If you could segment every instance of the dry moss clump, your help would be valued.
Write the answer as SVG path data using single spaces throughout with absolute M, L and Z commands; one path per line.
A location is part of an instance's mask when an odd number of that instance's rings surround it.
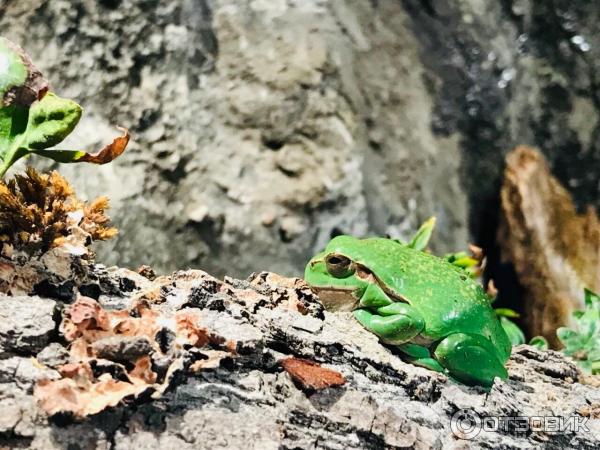
M 32 168 L 27 168 L 25 175 L 17 175 L 8 182 L 0 181 L 0 240 L 6 253 L 6 248 L 25 251 L 30 254 L 43 253 L 66 242 L 71 235 L 76 232 L 85 236 L 85 245 L 89 245 L 94 240 L 105 240 L 117 235 L 117 229 L 110 226 L 110 218 L 104 213 L 108 207 L 108 198 L 100 197 L 89 203 L 83 202 L 77 198 L 71 185 L 56 171 L 42 175 Z

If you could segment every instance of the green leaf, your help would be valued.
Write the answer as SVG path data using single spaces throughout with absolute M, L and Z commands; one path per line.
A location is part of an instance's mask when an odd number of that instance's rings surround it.
M 40 101 L 36 102 L 29 108 L 13 105 L 0 108 L 0 155 L 2 162 L 0 169 L 0 177 L 20 158 L 30 153 L 39 153 L 44 149 L 61 141 L 71 132 L 78 122 L 81 116 L 81 107 L 74 102 L 59 97 L 52 93 L 47 93 Z
M 540 350 L 547 350 L 549 347 L 548 341 L 542 336 L 535 336 L 529 341 L 529 345 L 533 346 L 539 349 Z
M 578 366 L 585 372 L 590 373 L 592 373 L 592 369 L 593 365 L 592 361 L 585 359 L 587 360 L 578 360 L 576 361 Z
M 478 265 L 479 262 L 475 259 L 469 256 L 465 256 L 467 257 L 463 257 L 453 260 L 452 264 L 462 268 L 470 268 Z
M 502 326 L 513 346 L 523 344 L 525 343 L 525 338 L 524 334 L 520 328 L 512 321 L 505 317 L 500 317 L 500 321 Z
M 578 320 L 577 323 L 577 330 L 579 335 L 589 338 L 594 335 L 597 329 L 598 317 L 593 311 L 587 310 Z
M 585 288 L 584 289 L 584 294 L 585 302 L 586 306 L 592 306 L 594 302 L 596 302 L 600 303 L 600 296 L 594 292 L 589 289 Z
M 556 332 L 558 337 L 565 345 L 567 341 L 568 341 L 574 337 L 578 335 L 579 334 L 575 331 L 569 328 L 565 327 L 559 327 Z
M 30 108 L 28 118 L 23 112 L 28 110 L 16 107 L 0 108 L 0 145 L 2 161 L 0 168 L 0 178 L 15 161 L 28 154 L 32 153 L 49 158 L 61 163 L 82 162 L 98 164 L 105 164 L 115 159 L 123 153 L 129 141 L 129 132 L 123 128 L 119 128 L 123 135 L 114 138 L 112 142 L 95 153 L 90 153 L 80 150 L 46 149 L 53 144 L 62 141 L 73 129 L 81 117 L 81 107 L 74 102 L 59 97 L 52 93 L 47 93 L 41 101 L 36 103 Z M 27 120 L 26 128 L 22 125 Z
M 41 74 L 34 66 L 27 54 L 19 46 L 5 38 L 0 37 L 0 107 L 5 107 L 13 105 L 24 107 L 28 107 L 34 102 L 42 97 L 48 88 L 48 83 Z
M 518 318 L 521 316 L 517 312 L 511 309 L 507 308 L 498 308 L 494 309 L 495 313 L 499 316 L 510 318 Z
M 71 100 L 62 98 L 57 96 L 53 93 L 47 93 L 40 101 L 36 103 L 30 108 L 28 124 L 22 144 L 22 146 L 34 150 L 41 150 L 55 145 L 63 140 L 67 135 L 71 133 L 81 118 L 82 108 L 76 103 Z
M 471 278 L 476 278 L 480 275 L 479 265 L 479 261 L 463 251 L 444 255 L 444 258 L 450 263 L 462 269 L 464 269 Z
M 11 42 L 4 38 L 0 38 L 0 99 L 4 105 L 4 99 L 7 92 L 14 88 L 22 85 L 26 82 L 28 71 L 20 56 L 15 50 Z
M 444 257 L 448 262 L 453 263 L 458 260 L 462 258 L 466 258 L 470 256 L 465 252 L 463 251 L 459 252 L 447 254 Z
M 78 150 L 63 150 L 48 149 L 44 150 L 38 150 L 31 152 L 45 157 L 46 157 L 60 163 L 71 163 L 79 161 L 88 154 L 84 151 Z
M 591 342 L 589 342 L 589 348 L 587 352 L 587 358 L 593 361 L 600 361 L 600 350 L 595 343 Z
M 28 114 L 28 108 L 12 105 L 0 109 L 0 158 L 4 159 L 5 154 L 9 151 L 14 140 L 25 131 L 27 126 Z
M 579 367 L 583 370 L 594 373 L 600 373 L 600 299 L 597 294 L 588 289 L 584 289 L 585 307 L 585 311 L 575 311 L 573 314 L 574 321 L 573 328 L 562 327 L 557 330 L 557 335 L 564 347 L 562 351 L 563 354 L 574 357 Z
M 82 108 L 74 101 L 60 97 L 48 91 L 48 83 L 33 65 L 30 59 L 20 47 L 6 39 L 0 37 L 0 178 L 4 176 L 7 170 L 20 158 L 33 153 L 61 162 L 87 162 L 97 164 L 104 164 L 111 161 L 123 153 L 129 140 L 129 132 L 121 128 L 122 134 L 96 153 L 90 153 L 80 150 L 47 150 L 65 139 L 73 130 L 81 118 Z
M 435 226 L 436 218 L 432 217 L 423 223 L 417 232 L 407 246 L 415 249 L 421 251 L 425 250 L 428 244 Z

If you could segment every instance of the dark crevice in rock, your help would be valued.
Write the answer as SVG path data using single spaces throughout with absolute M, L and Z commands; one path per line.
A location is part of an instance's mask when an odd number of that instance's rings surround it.
M 74 282 L 70 280 L 65 281 L 62 283 L 54 283 L 48 280 L 45 280 L 34 286 L 33 293 L 42 297 L 52 298 L 69 303 L 75 299 L 75 294 L 74 290 L 75 286 Z
M 31 437 L 16 436 L 12 433 L 0 433 L 0 447 L 10 449 L 25 449 L 30 448 L 33 438 Z

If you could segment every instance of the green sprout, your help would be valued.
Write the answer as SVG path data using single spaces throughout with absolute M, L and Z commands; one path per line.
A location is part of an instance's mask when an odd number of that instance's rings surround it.
M 548 350 L 549 348 L 549 344 L 547 340 L 547 339 L 542 336 L 536 336 L 532 338 L 531 338 L 528 344 L 540 350 Z
M 557 330 L 557 336 L 565 348 L 561 351 L 566 355 L 572 357 L 582 369 L 586 372 L 594 374 L 600 374 L 600 296 L 588 289 L 584 289 L 585 303 L 585 311 L 576 311 L 573 313 L 574 321 L 574 328 L 562 327 Z
M 19 46 L 0 36 L 0 179 L 4 176 L 7 170 L 20 158 L 35 154 L 49 158 L 62 163 L 87 162 L 98 164 L 108 163 L 117 157 L 124 151 L 129 139 L 128 130 L 122 129 L 123 134 L 97 153 L 90 153 L 80 150 L 49 149 L 64 140 L 73 130 L 81 118 L 83 108 L 73 101 L 60 97 L 48 90 L 48 83 L 43 76 L 33 65 L 27 54 Z
M 524 333 L 516 323 L 509 318 L 518 318 L 519 314 L 512 310 L 507 308 L 496 308 L 494 310 L 500 321 L 500 322 L 510 341 L 513 346 L 524 344 L 526 342 Z
M 435 225 L 436 221 L 435 217 L 431 217 L 422 224 L 411 240 L 407 245 L 409 247 L 421 251 L 425 251 L 433 232 Z
M 445 255 L 445 259 L 452 264 L 466 271 L 468 275 L 472 278 L 477 278 L 481 273 L 481 261 L 466 252 L 462 251 Z

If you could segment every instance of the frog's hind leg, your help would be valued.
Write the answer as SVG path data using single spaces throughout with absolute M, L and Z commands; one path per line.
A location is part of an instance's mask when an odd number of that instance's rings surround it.
M 417 344 L 408 343 L 406 344 L 398 345 L 397 347 L 404 355 L 404 359 L 413 364 L 438 372 L 444 372 L 444 368 L 437 360 L 432 357 L 428 348 Z
M 354 311 L 355 318 L 366 328 L 378 336 L 385 343 L 396 345 L 406 343 L 421 332 L 424 327 L 424 321 L 419 313 L 408 304 L 398 302 L 388 305 L 372 309 L 359 309 Z
M 492 386 L 495 376 L 505 380 L 508 376 L 506 369 L 497 356 L 497 351 L 491 341 L 481 335 L 465 333 L 455 333 L 444 338 L 436 347 L 434 353 L 435 358 L 448 372 L 450 376 L 467 385 L 480 385 L 488 387 Z

